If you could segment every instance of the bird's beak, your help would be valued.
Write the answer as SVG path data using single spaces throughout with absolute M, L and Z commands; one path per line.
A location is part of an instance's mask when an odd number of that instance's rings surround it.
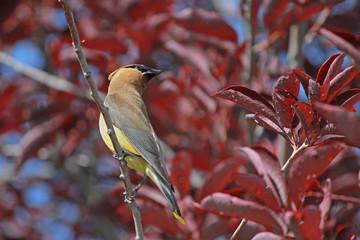
M 154 77 L 158 75 L 164 71 L 162 70 L 161 70 L 149 68 L 144 74 L 146 77 L 148 81 Z

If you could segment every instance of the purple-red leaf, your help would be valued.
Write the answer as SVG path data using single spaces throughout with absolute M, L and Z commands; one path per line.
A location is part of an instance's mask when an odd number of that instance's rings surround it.
M 359 77 L 359 70 L 358 70 L 352 66 L 350 66 L 340 73 L 330 81 L 330 88 L 325 102 L 327 103 L 331 102 L 342 89 L 343 89 L 352 81 L 357 77 Z
M 276 188 L 272 179 L 272 177 L 274 177 L 274 179 L 278 177 L 282 177 L 282 176 L 281 172 L 279 176 L 273 176 L 273 171 L 275 167 L 274 168 L 270 155 L 272 154 L 267 153 L 268 156 L 264 156 L 267 154 L 262 152 L 261 156 L 257 151 L 261 152 L 261 150 L 265 152 L 264 148 L 259 147 L 255 147 L 254 149 L 247 147 L 240 147 L 234 149 L 243 157 L 249 160 L 257 171 L 258 175 L 262 177 L 268 186 L 271 190 L 278 203 L 281 203 L 281 201 Z M 279 164 L 278 163 L 275 159 L 275 164 Z M 278 166 L 279 169 L 281 167 L 279 166 Z M 264 158 L 261 157 L 263 156 Z
M 340 71 L 343 60 L 345 56 L 345 54 L 334 54 L 328 59 L 327 60 L 320 68 L 317 75 L 316 82 L 320 84 L 321 85 L 323 85 L 325 81 L 329 81 Z M 335 73 L 334 69 L 335 70 L 337 70 L 337 69 L 339 70 Z M 338 63 L 341 61 L 341 64 Z M 328 73 L 331 72 L 331 74 Z
M 296 76 L 293 72 L 292 72 L 287 75 L 284 75 L 279 78 L 274 85 L 273 90 L 273 92 L 279 91 L 284 92 L 288 92 L 293 96 L 296 98 L 297 98 L 299 93 L 300 87 L 300 83 Z
M 322 239 L 322 235 L 321 231 L 319 227 L 321 217 L 321 213 L 318 207 L 313 205 L 309 205 L 299 211 L 301 212 L 301 217 L 302 218 L 298 219 L 299 223 L 299 229 L 301 233 L 302 239 L 306 240 L 321 239 Z
M 221 191 L 225 188 L 229 181 L 233 173 L 238 170 L 239 167 L 249 162 L 248 161 L 248 160 L 244 158 L 238 159 L 240 158 L 235 158 L 225 161 L 221 162 L 215 167 L 213 171 L 206 175 L 205 181 L 206 185 L 205 183 L 197 192 L 196 197 L 197 200 L 200 200 L 212 193 L 216 192 Z
M 292 122 L 295 114 L 294 110 L 292 106 L 295 103 L 296 99 L 293 95 L 288 92 L 284 91 L 275 91 L 272 96 L 273 98 L 273 102 L 275 109 L 277 118 L 280 125 L 280 126 L 284 127 L 289 128 L 292 126 Z
M 354 112 L 356 111 L 353 106 L 359 101 L 360 101 L 360 89 L 351 89 L 349 90 L 344 92 L 336 97 L 331 103 L 332 105 L 336 105 L 341 106 L 346 109 Z
M 332 123 L 336 126 L 336 131 L 341 134 L 345 136 L 348 142 L 354 146 L 360 147 L 360 127 L 356 127 L 360 125 L 360 118 L 355 114 L 357 113 L 350 112 L 341 107 L 325 104 L 318 102 L 314 102 L 313 105 L 318 110 L 319 114 Z
M 360 43 L 359 38 L 352 34 L 352 33 L 337 29 L 321 28 L 318 32 L 319 34 L 330 41 L 339 49 L 347 53 L 347 55 L 351 57 L 351 58 L 354 62 L 355 67 L 360 70 L 360 50 L 358 50 L 358 47 Z
M 254 124 L 258 125 L 267 129 L 278 133 L 284 137 L 285 138 L 287 138 L 285 134 L 280 127 L 268 119 L 259 114 L 246 114 L 245 117 L 246 120 L 251 123 Z
M 287 229 L 281 218 L 268 208 L 254 202 L 245 200 L 223 193 L 215 193 L 201 200 L 201 206 L 205 209 L 215 212 L 219 214 L 223 214 L 231 217 L 244 218 L 248 220 L 256 222 L 264 226 L 268 229 L 272 231 L 284 232 Z
M 261 114 L 275 123 L 277 122 L 275 111 L 273 107 L 265 98 L 255 91 L 243 86 L 230 86 L 210 96 L 212 97 L 214 96 L 223 98 L 232 101 L 246 109 L 255 113 Z
M 287 239 L 283 237 L 270 232 L 261 232 L 257 234 L 250 240 L 284 240 Z
M 318 145 L 303 150 L 297 154 L 291 165 L 288 176 L 288 186 L 292 186 L 289 189 L 289 197 L 294 204 L 298 206 L 302 198 L 304 193 L 308 191 L 314 181 L 325 171 L 328 166 L 337 155 L 345 148 L 345 144 L 338 142 L 325 142 Z
M 307 96 L 309 96 L 308 89 L 309 91 L 309 81 L 313 79 L 312 78 L 300 69 L 296 69 L 294 70 L 293 71 L 293 72 L 297 77 L 300 81 L 300 82 L 302 85 Z
M 276 199 L 270 189 L 267 188 L 267 184 L 258 176 L 254 174 L 242 174 L 238 173 L 233 175 L 233 180 L 243 189 L 252 196 L 272 209 L 276 211 L 279 210 L 279 205 Z
M 312 130 L 313 122 L 314 118 L 314 114 L 313 110 L 311 106 L 305 102 L 301 101 L 302 102 L 298 102 L 293 106 L 296 114 L 304 129 L 307 133 Z
M 282 173 L 279 161 L 276 155 L 271 152 L 263 146 L 261 145 L 256 145 L 251 147 L 254 150 L 258 153 L 272 181 L 276 187 L 277 193 L 279 196 L 284 207 L 285 205 L 286 207 L 288 195 L 287 194 L 287 189 L 286 185 L 285 180 Z
M 309 101 L 310 100 L 316 100 L 320 99 L 321 95 L 321 89 L 319 84 L 313 80 L 311 79 L 309 79 L 308 94 Z

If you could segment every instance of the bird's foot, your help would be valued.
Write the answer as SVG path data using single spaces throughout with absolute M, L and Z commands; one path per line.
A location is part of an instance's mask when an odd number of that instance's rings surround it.
M 146 176 L 144 178 L 134 189 L 135 194 L 137 195 L 137 192 L 141 187 L 143 185 L 150 179 L 148 178 L 150 177 Z

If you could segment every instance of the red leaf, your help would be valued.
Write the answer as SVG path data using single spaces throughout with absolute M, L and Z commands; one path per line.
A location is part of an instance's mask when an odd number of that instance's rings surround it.
M 354 146 L 360 147 L 360 128 L 353 126 L 360 126 L 360 118 L 355 114 L 357 113 L 350 112 L 341 107 L 325 104 L 318 102 L 314 102 L 313 105 L 318 110 L 319 114 L 332 123 L 336 126 L 336 131 L 341 134 L 345 136 L 348 142 Z
M 191 154 L 186 151 L 178 151 L 172 162 L 171 172 L 171 176 L 170 177 L 173 184 L 179 191 L 182 197 L 183 196 L 187 196 L 189 192 L 191 187 L 190 184 L 190 175 L 192 167 L 192 158 Z
M 221 193 L 215 193 L 201 200 L 201 206 L 205 209 L 215 212 L 219 214 L 224 214 L 231 217 L 245 218 L 248 220 L 256 222 L 266 227 L 272 231 L 285 232 L 286 228 L 280 217 L 268 208 L 254 202 L 249 201 L 238 198 L 227 194 Z
M 347 55 L 351 57 L 353 59 L 355 67 L 360 70 L 360 50 L 357 49 L 357 47 L 360 42 L 357 36 L 356 38 L 352 33 L 337 29 L 323 28 L 321 28 L 318 32 L 319 34 L 330 41 L 339 49 L 347 53 Z M 352 40 L 355 39 L 355 41 Z
M 212 193 L 221 191 L 226 187 L 230 180 L 233 173 L 237 171 L 239 167 L 249 162 L 247 161 L 249 160 L 242 158 L 234 158 L 223 161 L 216 165 L 213 171 L 208 173 L 205 178 L 204 185 L 197 191 L 196 198 L 198 201 L 211 194 Z M 218 180 L 221 179 L 221 181 Z
M 272 192 L 267 188 L 267 184 L 258 176 L 254 174 L 242 174 L 238 173 L 234 175 L 233 176 L 233 180 L 243 189 L 248 193 L 259 201 L 263 203 L 267 206 L 271 208 L 276 211 L 277 211 L 281 208 L 280 207 Z
M 351 225 L 353 226 L 343 228 L 337 235 L 335 240 L 356 240 L 357 238 L 357 229 L 356 225 Z
M 309 88 L 309 81 L 313 79 L 312 78 L 304 72 L 303 71 L 299 69 L 295 69 L 294 71 L 293 69 L 293 72 L 297 77 L 300 81 L 300 82 L 302 85 L 307 96 L 309 96 L 309 92 L 308 94 Z
M 299 93 L 300 87 L 300 83 L 294 72 L 292 72 L 287 75 L 284 75 L 279 78 L 276 82 L 273 88 L 273 92 L 279 91 L 284 92 L 288 92 L 293 96 L 296 98 L 297 98 Z
M 332 101 L 341 90 L 345 88 L 348 84 L 356 78 L 359 77 L 359 70 L 355 69 L 352 65 L 343 71 L 335 77 L 330 81 L 330 88 L 325 102 L 328 103 Z
M 266 117 L 270 120 L 277 124 L 277 121 L 274 108 L 265 98 L 255 91 L 243 86 L 230 86 L 209 97 L 215 97 L 213 96 L 219 97 L 230 100 L 238 104 L 248 110 L 262 115 Z
M 314 125 L 314 113 L 312 107 L 308 104 L 302 101 L 300 101 L 293 105 L 296 114 L 303 127 L 306 132 L 307 136 L 309 136 L 309 132 L 312 132 L 310 131 L 315 129 L 313 129 Z
M 337 105 L 341 106 L 346 109 L 354 112 L 356 111 L 353 106 L 359 101 L 360 101 L 360 89 L 351 89 L 349 90 L 344 92 L 336 97 L 331 103 L 331 105 Z
M 302 198 L 304 193 L 308 191 L 314 181 L 325 171 L 328 166 L 337 155 L 345 148 L 345 144 L 338 142 L 324 142 L 320 144 L 306 149 L 298 153 L 292 163 L 289 172 L 287 179 L 289 188 L 289 197 L 291 200 L 289 203 L 293 202 L 294 206 L 298 206 Z
M 299 228 L 302 236 L 304 240 L 322 239 L 322 234 L 319 225 L 320 225 L 321 213 L 318 207 L 313 205 L 309 205 L 300 210 L 301 216 L 300 220 L 298 218 L 299 224 Z
M 273 102 L 274 106 L 279 124 L 283 127 L 290 128 L 292 125 L 293 119 L 295 115 L 295 113 L 293 107 L 292 107 L 296 100 L 296 98 L 288 92 L 282 91 L 276 91 L 272 93 Z
M 245 158 L 249 160 L 252 164 L 256 170 L 258 174 L 259 175 L 263 178 L 266 183 L 271 190 L 278 203 L 281 204 L 281 201 L 278 194 L 278 190 L 276 188 L 272 179 L 272 177 L 277 180 L 278 176 L 273 176 L 277 174 L 272 171 L 276 168 L 272 159 L 271 161 L 271 153 L 270 153 L 262 147 L 255 147 L 254 149 L 247 147 L 239 147 L 234 149 Z M 261 155 L 257 151 L 262 152 Z M 282 177 L 282 174 L 280 174 L 280 177 Z M 279 164 L 277 161 L 274 161 L 278 163 L 275 164 Z M 280 166 L 277 167 L 280 169 Z M 269 156 L 264 156 L 267 155 Z
M 66 125 L 74 121 L 74 116 L 70 115 L 65 116 L 61 115 L 50 120 L 41 125 L 38 125 L 34 127 L 25 134 L 21 140 L 22 144 L 21 144 L 23 148 L 20 155 L 15 161 L 17 165 L 17 168 L 21 167 L 22 163 L 30 157 L 34 155 L 39 149 L 45 145 L 50 143 L 56 137 L 59 132 L 59 129 L 62 129 Z
M 277 191 L 277 195 L 280 197 L 282 205 L 286 207 L 288 195 L 287 194 L 287 188 L 280 165 L 279 161 L 276 155 L 263 146 L 261 145 L 256 145 L 251 147 L 254 150 L 258 153 L 272 181 L 276 187 Z
M 204 10 L 197 8 L 196 10 L 188 8 L 176 13 L 175 18 L 178 24 L 184 28 L 188 30 L 196 33 L 203 34 L 208 36 L 215 37 L 233 42 L 237 42 L 237 36 L 234 30 L 225 22 L 221 19 L 219 15 L 214 12 Z
M 246 114 L 245 117 L 246 120 L 250 123 L 258 125 L 267 129 L 275 132 L 281 135 L 285 138 L 287 138 L 287 137 L 281 128 L 274 123 L 268 119 L 259 114 Z
M 336 58 L 337 59 L 344 61 L 343 60 L 345 56 L 345 54 L 335 54 L 328 58 L 327 60 L 320 68 L 317 75 L 316 80 L 316 82 L 323 86 L 324 83 L 326 78 L 329 81 L 339 72 L 341 68 L 342 62 L 339 69 L 335 75 L 331 74 L 332 76 L 330 79 L 329 70 L 330 68 L 334 69 L 338 69 L 337 68 L 335 68 L 339 66 L 338 62 L 337 64 L 333 64 Z M 340 55 L 340 59 L 339 58 Z M 342 56 L 344 57 L 341 57 Z
M 270 232 L 261 232 L 257 234 L 250 240 L 285 240 L 287 239 L 283 237 Z
M 321 90 L 320 85 L 313 80 L 311 79 L 309 79 L 308 94 L 308 99 L 311 100 L 319 100 L 321 96 Z

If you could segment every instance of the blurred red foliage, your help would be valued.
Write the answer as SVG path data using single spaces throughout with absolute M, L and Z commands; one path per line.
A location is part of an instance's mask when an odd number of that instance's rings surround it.
M 167 163 L 180 208 L 187 224 L 183 227 L 173 218 L 165 199 L 151 182 L 139 190 L 137 201 L 140 208 L 146 239 L 214 239 L 218 237 L 230 238 L 243 218 L 249 220 L 235 239 L 349 239 L 358 233 L 356 215 L 359 209 L 359 161 L 353 146 L 360 147 L 359 120 L 355 105 L 360 99 L 359 80 L 359 25 L 355 35 L 349 27 L 360 10 L 359 2 L 341 14 L 327 16 L 329 21 L 308 34 L 317 34 L 314 41 L 327 42 L 316 50 L 323 53 L 327 47 L 328 60 L 319 68 L 307 57 L 301 69 L 291 70 L 284 56 L 289 50 L 289 28 L 295 24 L 303 24 L 308 30 L 319 23 L 319 13 L 336 8 L 340 0 L 318 1 L 254 1 L 252 21 L 255 47 L 248 41 L 241 42 L 241 32 L 229 23 L 226 14 L 216 7 L 216 1 L 188 1 L 112 0 L 108 1 L 70 1 L 86 56 L 100 91 L 106 92 L 108 84 L 107 75 L 122 64 L 139 63 L 166 70 L 149 84 L 143 96 L 156 133 L 166 144 Z M 134 236 L 133 221 L 127 205 L 123 201 L 123 185 L 118 181 L 119 167 L 99 136 L 98 125 L 99 111 L 94 103 L 75 94 L 50 88 L 1 66 L 0 104 L 0 161 L 1 171 L 0 193 L 1 239 L 42 239 L 60 236 L 64 239 L 129 239 Z M 16 57 L 14 47 L 19 40 L 29 40 L 44 53 L 45 63 L 44 70 L 65 79 L 87 92 L 88 88 L 81 73 L 58 1 L 20 1 L 6 0 L 2 2 L 0 27 L 2 50 Z M 276 134 L 285 138 L 296 152 L 287 171 L 281 172 L 280 151 L 284 147 Z M 45 183 L 50 200 L 38 206 L 34 201 L 40 196 L 30 191 L 38 183 Z M 354 65 L 344 62 L 345 54 L 329 54 L 331 43 L 347 54 Z M 235 6 L 239 13 L 248 14 L 246 0 Z M 244 87 L 243 80 L 252 65 L 253 70 L 250 85 Z M 135 185 L 143 177 L 133 171 L 131 177 Z M 343 24 L 342 29 L 338 23 L 331 25 L 331 21 L 340 17 Z M 252 63 L 248 54 L 252 47 L 256 56 Z M 25 58 L 33 53 L 30 48 L 20 54 Z M 236 23 L 240 26 L 243 18 L 239 15 Z M 236 102 L 223 101 L 220 97 Z M 244 118 L 255 125 L 248 125 Z M 77 217 L 70 218 L 77 211 Z

